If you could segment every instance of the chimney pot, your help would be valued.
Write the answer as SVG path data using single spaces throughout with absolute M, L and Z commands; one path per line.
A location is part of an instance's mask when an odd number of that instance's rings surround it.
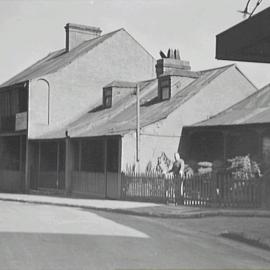
M 177 49 L 173 50 L 172 48 L 168 49 L 167 56 L 161 51 L 160 50 L 161 59 L 157 60 L 156 69 L 156 73 L 157 77 L 158 77 L 165 74 L 170 75 L 175 75 L 179 73 L 182 74 L 182 70 L 187 71 L 192 70 L 188 61 L 181 60 L 179 50 Z

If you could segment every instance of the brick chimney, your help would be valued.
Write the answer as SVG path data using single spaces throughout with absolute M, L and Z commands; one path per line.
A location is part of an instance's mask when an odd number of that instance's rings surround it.
M 83 42 L 87 40 L 90 40 L 100 36 L 102 32 L 100 28 L 91 26 L 79 25 L 80 24 L 67 23 L 65 27 L 66 33 L 66 50 L 67 52 L 79 45 Z
M 185 61 L 180 59 L 180 57 L 179 50 L 175 50 L 169 49 L 167 55 L 167 57 L 161 50 L 160 54 L 162 58 L 158 60 L 157 59 L 156 70 L 156 74 L 158 78 L 161 75 L 175 75 L 180 74 L 184 71 L 190 71 L 191 67 L 189 61 Z
M 190 82 L 194 79 L 199 77 L 199 73 L 192 71 L 189 62 L 181 60 L 180 57 L 179 50 L 175 50 L 169 49 L 166 56 L 161 50 L 160 53 L 161 59 L 157 60 L 156 69 L 156 73 L 158 80 L 158 96 L 160 101 L 168 100 L 172 97 L 182 89 L 181 82 L 181 77 L 189 78 Z

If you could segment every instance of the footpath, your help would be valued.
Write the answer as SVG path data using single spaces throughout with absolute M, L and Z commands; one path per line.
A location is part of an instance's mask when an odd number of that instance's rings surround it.
M 178 222 L 188 222 L 194 229 L 198 228 L 202 231 L 215 233 L 217 235 L 225 237 L 264 249 L 270 251 L 270 210 L 258 209 L 236 209 L 204 208 L 184 206 L 167 205 L 161 204 L 142 202 L 136 202 L 115 200 L 95 199 L 83 199 L 49 196 L 43 195 L 21 194 L 0 193 L 0 201 L 7 201 L 20 202 L 32 204 L 40 204 L 80 208 L 98 211 L 103 211 L 156 218 L 171 218 Z M 192 222 L 191 219 L 196 219 L 198 220 Z
M 133 215 L 163 218 L 194 218 L 220 216 L 241 217 L 265 217 L 270 218 L 270 210 L 256 209 L 238 209 L 216 208 L 203 208 L 179 205 L 176 206 L 172 204 L 168 205 L 144 202 L 139 202 L 115 200 L 97 199 L 87 199 L 71 198 L 51 196 L 41 195 L 26 194 L 0 193 L 0 201 L 12 201 L 28 203 L 42 204 L 71 207 L 113 212 Z

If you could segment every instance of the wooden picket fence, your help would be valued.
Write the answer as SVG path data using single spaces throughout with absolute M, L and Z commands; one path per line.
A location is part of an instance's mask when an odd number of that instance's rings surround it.
M 121 195 L 122 199 L 142 201 L 161 202 L 176 202 L 178 197 L 179 199 L 178 191 L 180 192 L 181 185 L 182 179 L 179 177 L 169 177 L 165 178 L 165 177 L 159 174 L 151 173 L 130 173 L 128 174 L 122 173 L 121 182 Z
M 258 178 L 252 178 L 243 180 L 235 179 L 229 174 L 217 174 L 195 175 L 189 178 L 173 177 L 167 177 L 157 174 L 130 173 L 126 174 L 122 173 L 121 192 L 122 199 L 131 200 L 156 202 L 173 203 L 190 206 L 209 207 L 253 208 L 261 206 L 262 179 Z

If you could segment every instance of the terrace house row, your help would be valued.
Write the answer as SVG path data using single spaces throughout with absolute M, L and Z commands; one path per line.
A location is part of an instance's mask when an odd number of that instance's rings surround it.
M 24 191 L 35 190 L 39 191 L 62 192 L 68 194 L 114 198 L 120 198 L 121 172 L 129 168 L 143 171 L 152 164 L 154 166 L 158 156 L 163 152 L 170 158 L 178 148 L 182 127 L 204 120 L 224 110 L 257 90 L 235 65 L 231 65 L 202 71 L 192 71 L 189 62 L 182 60 L 178 57 L 155 60 L 140 44 L 123 29 L 102 35 L 100 28 L 71 24 L 66 24 L 66 47 L 47 56 L 1 85 L 0 94 L 0 187 L 1 191 Z

